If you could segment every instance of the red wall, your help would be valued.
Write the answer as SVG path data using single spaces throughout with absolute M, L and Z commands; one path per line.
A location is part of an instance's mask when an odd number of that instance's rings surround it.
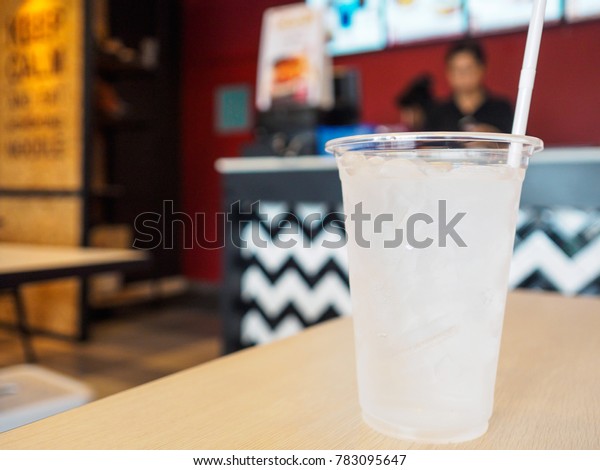
M 290 3 L 282 0 L 185 0 L 184 25 L 184 79 L 183 90 L 184 202 L 187 213 L 206 213 L 206 227 L 196 227 L 214 238 L 215 230 L 214 215 L 220 208 L 220 191 L 219 176 L 214 169 L 214 162 L 218 157 L 238 155 L 241 144 L 251 139 L 249 134 L 221 136 L 214 131 L 214 91 L 221 85 L 245 83 L 254 87 L 262 11 L 269 6 Z M 600 21 L 594 21 L 575 25 L 562 25 L 548 28 L 544 35 L 531 111 L 528 133 L 540 137 L 549 145 L 600 145 L 600 133 L 597 129 L 600 118 Z M 335 64 L 352 65 L 360 70 L 363 88 L 363 120 L 374 123 L 393 123 L 397 117 L 392 98 L 418 74 L 425 71 L 434 75 L 437 95 L 444 96 L 448 91 L 445 83 L 443 60 L 446 44 L 437 43 L 392 49 L 380 52 L 337 58 Z M 494 91 L 515 100 L 526 32 L 487 37 L 482 40 L 489 57 L 488 85 Z M 184 269 L 187 276 L 207 281 L 218 281 L 220 277 L 220 252 L 197 248 L 184 253 Z

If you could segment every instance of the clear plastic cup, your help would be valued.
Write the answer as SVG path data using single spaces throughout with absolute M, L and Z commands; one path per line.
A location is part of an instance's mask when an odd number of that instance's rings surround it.
M 435 443 L 458 442 L 477 438 L 486 432 L 491 415 L 508 280 L 521 188 L 529 157 L 544 147 L 540 139 L 524 136 L 484 133 L 401 133 L 358 136 L 333 140 L 327 143 L 327 150 L 336 156 L 342 184 L 348 243 L 350 285 L 355 337 L 359 397 L 364 419 L 375 430 L 398 438 Z M 518 167 L 508 164 L 509 149 L 522 155 Z

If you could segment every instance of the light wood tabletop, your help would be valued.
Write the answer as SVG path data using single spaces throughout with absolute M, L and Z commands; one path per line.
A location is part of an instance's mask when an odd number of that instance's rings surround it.
M 35 354 L 29 338 L 30 332 L 21 287 L 24 284 L 71 277 L 83 277 L 102 272 L 131 270 L 148 267 L 151 261 L 147 252 L 131 249 L 116 249 L 56 246 L 12 243 L 1 242 L 0 247 L 0 290 L 6 290 L 13 296 L 17 320 L 17 327 L 21 334 L 26 360 L 35 361 Z M 88 321 L 86 309 L 79 309 L 80 318 L 77 323 L 78 337 L 84 339 L 88 334 Z
M 102 271 L 123 265 L 147 262 L 148 258 L 147 254 L 141 251 L 129 249 L 112 249 L 98 248 L 53 246 L 9 243 L 0 243 L 0 285 L 10 281 L 27 282 L 68 275 L 83 273 L 88 269 L 93 272 Z
M 496 392 L 495 408 L 488 432 L 479 439 L 459 445 L 432 446 L 391 439 L 374 432 L 362 422 L 357 398 L 351 318 L 337 319 L 309 329 L 291 338 L 231 355 L 15 430 L 0 434 L 1 449 L 425 449 L 431 448 L 494 449 L 600 449 L 600 298 L 565 298 L 558 295 L 519 291 L 509 295 Z

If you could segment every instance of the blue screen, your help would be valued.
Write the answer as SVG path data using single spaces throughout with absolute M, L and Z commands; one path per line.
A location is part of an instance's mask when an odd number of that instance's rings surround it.
M 329 37 L 328 48 L 329 53 L 334 56 L 385 49 L 387 41 L 384 18 L 384 10 L 385 0 L 307 0 L 307 4 L 314 7 L 324 9 L 326 25 Z

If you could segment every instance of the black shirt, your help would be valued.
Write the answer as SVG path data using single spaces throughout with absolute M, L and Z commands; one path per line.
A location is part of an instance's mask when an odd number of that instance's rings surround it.
M 432 131 L 462 131 L 464 123 L 476 123 L 492 125 L 497 128 L 503 133 L 510 133 L 512 129 L 513 115 L 513 110 L 509 101 L 502 98 L 487 94 L 484 102 L 475 112 L 469 115 L 463 114 L 458 108 L 453 99 L 441 103 L 432 109 L 428 114 L 427 130 Z

